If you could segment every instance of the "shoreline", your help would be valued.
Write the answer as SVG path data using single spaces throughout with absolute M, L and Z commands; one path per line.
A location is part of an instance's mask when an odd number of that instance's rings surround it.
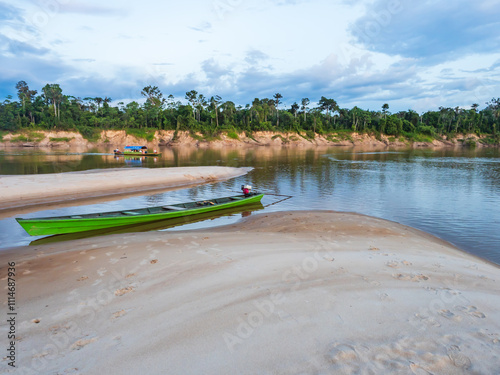
M 484 140 L 488 136 L 479 136 L 475 134 L 460 134 L 451 139 L 435 139 L 431 137 L 427 140 L 415 141 L 399 136 L 391 136 L 382 134 L 377 137 L 368 133 L 352 132 L 335 132 L 325 135 L 316 134 L 313 138 L 309 138 L 305 132 L 298 133 L 292 132 L 255 131 L 249 136 L 244 131 L 230 137 L 225 132 L 215 139 L 207 139 L 200 133 L 191 134 L 187 131 L 159 130 L 155 132 L 153 140 L 149 141 L 127 134 L 125 130 L 102 130 L 97 140 L 91 141 L 84 138 L 80 133 L 73 131 L 54 131 L 40 130 L 30 132 L 24 141 L 15 140 L 24 132 L 4 134 L 0 147 L 30 147 L 77 148 L 102 147 L 119 148 L 131 144 L 146 145 L 150 148 L 188 146 L 205 148 L 236 147 L 261 147 L 272 146 L 295 147 L 369 147 L 380 148 L 395 147 L 426 148 L 483 147 L 499 147 L 500 144 L 489 144 Z
M 307 214 L 313 212 L 327 212 L 333 214 L 341 215 L 345 214 L 353 217 L 357 216 L 361 218 L 373 219 L 381 222 L 385 222 L 389 225 L 394 225 L 401 226 L 405 230 L 442 246 L 453 249 L 453 253 L 460 252 L 480 262 L 484 262 L 492 266 L 500 269 L 500 265 L 494 262 L 462 248 L 458 245 L 429 232 L 395 221 L 379 217 L 372 216 L 356 212 L 325 210 L 294 210 L 292 211 L 283 211 L 273 212 L 272 214 L 302 213 Z M 266 214 L 260 213 L 258 214 L 240 219 L 237 223 L 219 226 L 221 232 L 236 230 L 241 226 L 246 226 L 247 230 L 259 232 L 260 231 L 266 232 L 265 227 L 261 228 L 257 225 L 254 225 L 253 222 L 258 220 L 256 216 Z M 271 225 L 274 229 L 276 227 Z
M 17 343 L 19 368 L 44 372 L 71 371 L 85 374 L 138 372 L 207 373 L 344 373 L 358 371 L 369 373 L 494 373 L 500 346 L 500 269 L 425 232 L 393 222 L 362 215 L 329 211 L 290 211 L 254 214 L 235 224 L 207 229 L 122 234 L 53 244 L 16 248 L 0 252 L 0 278 L 4 278 L 8 261 L 16 261 L 19 315 L 17 325 L 21 338 Z
M 109 197 L 129 194 L 144 193 L 166 189 L 179 188 L 202 183 L 210 183 L 229 179 L 247 174 L 252 168 L 240 168 L 212 166 L 210 167 L 179 167 L 157 168 L 129 168 L 103 169 L 49 174 L 29 175 L 14 175 L 2 176 L 0 180 L 0 212 L 7 210 L 11 211 L 16 209 L 47 204 L 56 204 L 70 201 L 74 202 L 80 200 L 101 197 Z

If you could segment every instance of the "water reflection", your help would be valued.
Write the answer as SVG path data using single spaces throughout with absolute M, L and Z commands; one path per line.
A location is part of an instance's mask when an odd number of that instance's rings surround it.
M 241 167 L 248 166 L 255 168 L 250 174 L 228 181 L 155 195 L 136 197 L 92 205 L 54 210 L 54 216 L 68 213 L 108 211 L 116 209 L 128 209 L 231 195 L 245 181 L 259 190 L 268 193 L 292 195 L 292 199 L 267 207 L 267 211 L 288 210 L 321 209 L 357 212 L 403 223 L 434 234 L 478 255 L 500 263 L 500 157 L 498 149 L 449 149 L 371 150 L 351 148 L 275 148 L 269 147 L 222 149 L 181 148 L 161 148 L 162 156 L 155 161 L 150 158 L 141 159 L 137 166 L 151 168 L 181 166 L 215 165 Z M 57 171 L 129 167 L 124 158 L 114 159 L 111 147 L 78 154 L 19 150 L 6 149 L 0 152 L 0 174 L 21 174 L 31 170 L 40 173 L 53 173 Z M 26 242 L 29 238 L 22 234 L 12 241 L 0 234 L 0 241 L 12 245 Z M 279 198 L 269 195 L 262 200 L 265 207 Z M 13 218 L 0 221 L 0 231 L 6 233 L 6 223 Z M 216 219 L 206 225 L 226 224 L 226 219 Z M 47 211 L 30 213 L 37 216 L 48 216 Z

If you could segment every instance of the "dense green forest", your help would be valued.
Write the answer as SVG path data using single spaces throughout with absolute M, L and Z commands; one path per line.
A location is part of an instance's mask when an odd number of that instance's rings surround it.
M 389 104 L 384 104 L 379 111 L 364 110 L 360 108 L 341 108 L 334 99 L 322 97 L 316 105 L 306 98 L 288 108 L 282 106 L 283 95 L 276 93 L 272 98 L 254 99 L 252 103 L 241 106 L 217 96 L 208 98 L 194 90 L 186 92 L 184 104 L 172 95 L 165 97 L 157 86 L 147 86 L 140 93 L 145 99 L 143 104 L 133 101 L 126 104 L 121 102 L 114 106 L 110 106 L 111 98 L 91 97 L 82 98 L 64 94 L 59 84 L 47 84 L 41 91 L 31 90 L 24 80 L 16 84 L 18 100 L 8 96 L 0 105 L 0 131 L 16 132 L 26 129 L 38 129 L 77 130 L 89 139 L 103 129 L 125 129 L 131 132 L 142 132 L 149 129 L 182 130 L 201 133 L 208 136 L 216 136 L 222 132 L 248 132 L 259 131 L 304 132 L 310 137 L 342 131 L 368 132 L 376 135 L 403 136 L 411 140 L 424 140 L 430 137 L 452 136 L 459 133 L 489 134 L 491 142 L 498 142 L 498 131 L 500 124 L 500 98 L 493 98 L 481 111 L 478 104 L 472 104 L 471 109 L 440 107 L 438 111 L 430 111 L 420 114 L 412 110 L 390 113 Z

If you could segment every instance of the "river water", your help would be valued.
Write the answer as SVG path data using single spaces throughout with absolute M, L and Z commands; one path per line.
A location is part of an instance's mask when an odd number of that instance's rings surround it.
M 231 195 L 244 183 L 251 183 L 255 190 L 267 193 L 258 212 L 297 210 L 330 210 L 354 212 L 391 220 L 429 232 L 471 253 L 500 264 L 500 152 L 497 148 L 477 149 L 393 149 L 368 150 L 341 147 L 321 148 L 282 148 L 258 147 L 233 149 L 164 148 L 161 158 L 115 158 L 110 149 L 74 150 L 6 149 L 0 150 L 0 175 L 65 172 L 101 168 L 194 166 L 215 165 L 254 168 L 248 175 L 223 182 L 180 190 L 154 194 L 61 207 L 39 208 L 25 211 L 22 215 L 4 216 L 0 218 L 0 248 L 26 245 L 38 237 L 29 237 L 14 220 L 14 216 L 35 217 L 128 209 Z M 188 229 L 227 224 L 253 213 L 250 210 L 164 230 Z M 289 195 L 293 198 L 279 202 L 284 197 L 276 195 Z

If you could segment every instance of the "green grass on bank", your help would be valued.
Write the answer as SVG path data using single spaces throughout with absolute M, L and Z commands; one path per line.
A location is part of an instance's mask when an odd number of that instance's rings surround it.
M 154 141 L 157 129 L 143 128 L 130 128 L 126 129 L 126 135 L 131 135 L 139 139 L 143 139 L 147 141 L 147 142 L 151 142 Z
M 52 142 L 68 142 L 74 139 L 74 137 L 68 138 L 70 137 L 51 137 L 48 139 Z
M 25 131 L 23 132 L 17 136 L 11 139 L 11 142 L 39 142 L 45 138 L 45 135 L 42 133 L 34 131 Z

